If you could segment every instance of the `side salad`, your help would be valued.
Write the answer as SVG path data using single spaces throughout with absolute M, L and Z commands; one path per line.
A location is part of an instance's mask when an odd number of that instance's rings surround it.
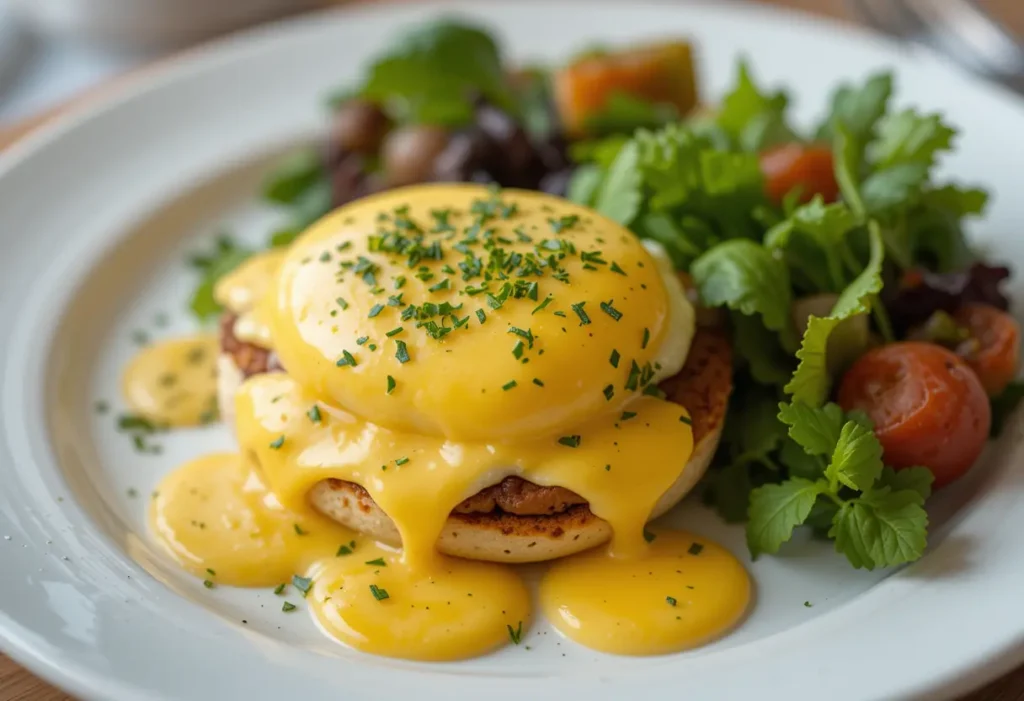
M 936 162 L 953 148 L 957 131 L 938 114 L 892 106 L 893 76 L 884 72 L 837 88 L 817 128 L 802 130 L 789 118 L 787 94 L 758 85 L 748 64 L 739 62 L 734 85 L 716 104 L 700 103 L 690 44 L 680 41 L 619 49 L 591 48 L 557 69 L 508 67 L 494 38 L 479 28 L 448 20 L 415 27 L 367 67 L 362 83 L 331 96 L 332 131 L 327 146 L 296 150 L 270 175 L 262 196 L 282 209 L 282 225 L 268 237 L 267 246 L 285 246 L 310 223 L 340 204 L 381 189 L 424 181 L 465 181 L 546 190 L 592 207 L 665 248 L 699 303 L 699 323 L 730 328 L 737 360 L 730 414 L 714 468 L 705 476 L 704 500 L 730 522 L 745 522 L 751 554 L 776 553 L 800 526 L 830 540 L 855 568 L 893 567 L 920 557 L 927 543 L 927 497 L 966 472 L 1024 394 L 1024 384 L 1016 382 L 1021 334 L 999 285 L 1011 274 L 1007 267 L 986 261 L 970 246 L 964 223 L 984 213 L 986 191 L 937 178 Z M 201 277 L 190 306 L 204 321 L 220 312 L 211 295 L 214 282 L 253 252 L 222 236 L 214 249 L 193 259 Z

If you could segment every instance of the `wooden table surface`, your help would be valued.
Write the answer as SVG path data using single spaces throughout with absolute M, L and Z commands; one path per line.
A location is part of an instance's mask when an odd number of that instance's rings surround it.
M 71 697 L 30 674 L 0 653 L 0 701 L 75 701 Z M 66 103 L 20 123 L 0 128 L 0 149 L 4 148 L 61 112 L 110 89 L 116 89 L 118 78 L 113 85 L 102 86 Z M 966 697 L 963 701 L 1024 701 L 1024 664 L 1012 672 Z M 853 21 L 845 3 L 841 0 L 762 0 L 767 2 L 850 21 Z M 1024 0 L 979 0 L 980 4 L 991 11 L 1019 34 L 1024 37 Z M 123 78 L 130 80 L 133 76 Z

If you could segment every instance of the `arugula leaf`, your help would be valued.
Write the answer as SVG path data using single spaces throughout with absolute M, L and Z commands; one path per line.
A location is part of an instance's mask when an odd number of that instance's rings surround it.
M 859 218 L 864 218 L 866 213 L 865 206 L 860 193 L 860 170 L 862 163 L 861 153 L 862 143 L 841 123 L 834 125 L 833 150 L 834 174 L 843 199 Z
M 879 73 L 869 77 L 860 88 L 844 83 L 833 94 L 830 112 L 818 130 L 817 137 L 820 141 L 833 139 L 839 124 L 845 125 L 852 137 L 861 144 L 866 143 L 870 138 L 879 119 L 885 114 L 892 91 L 892 75 L 888 73 Z
M 623 145 L 605 175 L 598 190 L 594 204 L 596 211 L 626 226 L 635 219 L 641 208 L 642 196 L 642 177 L 638 167 L 639 151 L 635 142 L 630 141 Z
M 835 516 L 828 536 L 835 538 L 836 551 L 843 553 L 854 567 L 872 570 L 876 567 L 894 566 L 915 560 L 922 555 L 925 547 L 928 517 L 920 502 L 920 494 L 914 490 L 893 491 L 888 487 L 883 487 L 844 503 Z
M 866 314 L 870 311 L 872 300 L 882 289 L 881 273 L 884 254 L 880 233 L 876 224 L 872 221 L 868 227 L 871 252 L 868 265 L 841 294 L 829 317 L 811 316 L 799 350 L 796 354 L 800 361 L 796 371 L 784 390 L 793 396 L 793 401 L 802 401 L 812 406 L 819 406 L 826 398 L 831 380 L 829 374 L 826 354 L 830 335 L 840 323 L 856 315 Z
M 192 263 L 201 273 L 201 278 L 190 298 L 189 308 L 202 323 L 218 315 L 223 310 L 214 297 L 214 289 L 218 280 L 233 270 L 252 255 L 252 251 L 236 244 L 228 237 L 222 236 L 217 239 L 216 247 L 211 254 L 198 254 L 192 256 Z
M 763 176 L 756 154 L 732 153 L 715 149 L 683 124 L 672 124 L 658 131 L 638 130 L 633 139 L 639 150 L 638 164 L 645 184 L 650 191 L 649 204 L 652 209 L 667 209 L 683 206 L 690 213 L 721 222 L 738 223 L 740 217 L 748 217 L 753 207 L 764 201 Z
M 679 119 L 678 109 L 672 104 L 651 102 L 625 92 L 615 91 L 608 96 L 601 110 L 589 116 L 584 125 L 585 133 L 601 135 L 620 133 L 631 133 L 638 129 L 654 129 Z
M 997 438 L 1002 432 L 1006 421 L 1024 399 L 1024 382 L 1014 380 L 999 395 L 991 399 L 992 417 L 990 435 Z
M 899 206 L 907 206 L 928 180 L 928 166 L 922 163 L 909 162 L 894 165 L 871 174 L 862 182 L 860 191 L 867 213 L 875 215 Z
M 934 474 L 927 468 L 918 466 L 901 469 L 897 471 L 890 467 L 885 466 L 879 478 L 878 485 L 882 487 L 888 487 L 894 492 L 912 491 L 918 495 L 920 499 L 919 503 L 923 504 L 931 494 L 931 487 L 934 480 Z
M 944 123 L 938 114 L 922 115 L 911 108 L 897 113 L 887 115 L 878 122 L 878 137 L 867 146 L 867 156 L 875 168 L 884 169 L 898 164 L 917 163 L 929 168 L 934 164 L 937 154 L 950 148 L 956 130 Z
M 832 486 L 833 491 L 837 491 L 837 483 L 861 491 L 869 490 L 882 471 L 882 447 L 872 430 L 854 421 L 849 421 L 843 426 L 829 465 L 826 469 L 825 476 Z
M 760 314 L 765 327 L 775 331 L 781 331 L 790 327 L 791 288 L 788 271 L 785 264 L 771 255 L 770 251 L 755 242 L 743 239 L 735 239 L 718 244 L 705 253 L 692 264 L 691 272 L 705 304 L 709 306 L 726 306 L 747 315 Z
M 793 530 L 806 520 L 822 488 L 820 483 L 796 477 L 779 484 L 767 484 L 753 490 L 750 495 L 749 518 L 747 529 L 747 543 L 752 557 L 755 558 L 762 553 L 777 553 L 783 542 L 791 539 Z
M 412 122 L 456 126 L 470 122 L 473 117 L 473 106 L 469 97 L 476 92 L 504 109 L 514 113 L 515 103 L 506 80 L 498 47 L 492 37 L 481 29 L 468 24 L 443 19 L 438 21 L 419 24 L 399 38 L 392 49 L 373 63 L 360 93 L 364 98 L 387 105 L 400 113 L 398 118 Z
M 832 455 L 840 438 L 843 427 L 844 419 L 842 409 L 832 402 L 817 408 L 795 400 L 791 403 L 778 403 L 778 419 L 789 427 L 789 436 L 810 455 Z
M 717 124 L 739 142 L 752 123 L 767 116 L 776 116 L 780 118 L 788 104 L 788 97 L 781 91 L 769 95 L 758 87 L 753 80 L 745 59 L 738 62 L 735 87 L 723 97 L 720 108 L 715 120 Z M 765 129 L 763 125 L 758 129 Z M 753 140 L 748 135 L 748 140 Z
M 845 203 L 838 202 L 826 205 L 821 195 L 816 195 L 811 201 L 794 209 L 788 218 L 775 226 L 766 233 L 764 241 L 767 248 L 783 250 L 794 273 L 803 274 L 807 280 L 817 281 L 815 292 L 833 292 L 844 288 L 847 279 L 846 269 L 855 263 L 846 241 L 847 233 L 859 224 L 859 219 Z

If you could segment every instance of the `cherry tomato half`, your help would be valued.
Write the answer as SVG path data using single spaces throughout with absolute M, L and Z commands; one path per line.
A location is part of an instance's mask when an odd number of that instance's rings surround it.
M 816 194 L 820 194 L 826 202 L 833 202 L 838 198 L 839 190 L 834 173 L 832 151 L 826 146 L 792 143 L 770 149 L 760 154 L 760 166 L 765 176 L 767 196 L 775 203 L 781 203 L 788 192 L 798 187 L 801 189 L 799 199 L 801 203 L 809 202 Z
M 860 357 L 842 378 L 837 400 L 844 410 L 858 409 L 865 412 L 875 423 L 875 432 L 883 447 L 885 463 L 897 469 L 918 465 L 930 468 L 935 477 L 935 486 L 940 487 L 958 478 L 972 466 L 983 448 L 990 429 L 991 411 L 987 395 L 978 377 L 959 356 L 941 346 L 920 342 L 903 342 L 879 347 Z
M 1017 374 L 1021 348 L 1021 330 L 1015 319 L 1008 314 L 992 306 L 983 304 L 968 304 L 960 307 L 954 314 L 955 322 L 969 331 L 971 338 L 957 347 L 957 352 L 977 374 L 983 386 L 991 397 L 1001 393 Z

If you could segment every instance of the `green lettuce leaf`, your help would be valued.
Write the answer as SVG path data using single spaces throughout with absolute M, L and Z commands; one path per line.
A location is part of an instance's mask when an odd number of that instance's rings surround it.
M 772 256 L 771 252 L 755 242 L 743 239 L 736 239 L 718 244 L 695 261 L 691 271 L 704 303 L 709 306 L 726 306 L 747 315 L 759 314 L 766 328 L 776 331 L 788 330 L 792 323 L 790 318 L 791 290 L 788 271 L 784 263 Z
M 800 347 L 796 354 L 800 361 L 796 371 L 784 390 L 792 395 L 794 401 L 801 401 L 813 406 L 820 406 L 827 397 L 831 382 L 826 354 L 830 335 L 843 321 L 857 315 L 869 313 L 873 299 L 883 289 L 881 276 L 884 253 L 880 232 L 873 222 L 868 226 L 870 241 L 870 259 L 867 266 L 841 294 L 829 317 L 811 316 Z

